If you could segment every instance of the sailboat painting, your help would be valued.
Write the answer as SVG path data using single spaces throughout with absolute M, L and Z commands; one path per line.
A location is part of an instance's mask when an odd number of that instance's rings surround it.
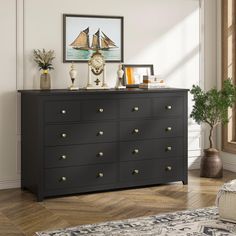
M 111 16 L 104 16 L 82 15 L 76 15 L 64 14 L 63 17 L 63 56 L 63 62 L 87 62 L 90 58 L 94 51 L 98 50 L 102 53 L 104 57 L 106 62 L 123 62 L 123 17 Z

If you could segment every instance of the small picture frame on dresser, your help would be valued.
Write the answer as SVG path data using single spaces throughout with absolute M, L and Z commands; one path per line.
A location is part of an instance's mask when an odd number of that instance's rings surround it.
M 154 68 L 152 64 L 124 64 L 123 63 L 122 68 L 124 72 L 124 85 L 128 88 L 138 88 L 140 83 L 144 82 L 143 81 L 143 76 L 146 75 L 153 75 L 154 73 Z

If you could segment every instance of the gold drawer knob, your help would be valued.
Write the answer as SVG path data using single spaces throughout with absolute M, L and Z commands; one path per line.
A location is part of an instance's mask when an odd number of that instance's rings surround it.
M 62 155 L 60 159 L 62 160 L 66 160 L 67 158 L 67 156 L 66 155 Z
M 138 169 L 134 169 L 132 173 L 134 175 L 135 175 L 139 174 L 139 170 Z
M 68 179 L 67 178 L 63 176 L 63 177 L 60 178 L 61 183 L 62 182 L 64 182 Z
M 172 149 L 172 147 L 171 146 L 167 146 L 166 149 L 166 151 L 171 151 Z
M 138 134 L 139 133 L 139 129 L 135 128 L 133 131 L 134 134 Z
M 134 149 L 133 152 L 133 154 L 138 154 L 139 153 L 139 149 Z
M 102 152 L 100 152 L 96 155 L 99 157 L 103 157 L 104 155 L 104 153 Z
M 103 113 L 104 111 L 104 109 L 103 108 L 99 108 L 98 111 L 99 113 Z
M 167 132 L 172 130 L 172 127 L 167 127 L 166 130 Z
M 100 178 L 103 178 L 104 176 L 104 175 L 101 171 L 100 174 L 99 172 L 97 176 Z
M 171 166 L 167 166 L 166 169 L 166 171 L 171 171 L 172 169 L 172 167 Z
M 104 134 L 104 132 L 103 131 L 99 131 L 97 135 L 99 136 L 103 136 Z
M 166 110 L 171 110 L 172 108 L 172 106 L 171 105 L 167 105 L 166 108 Z
M 66 110 L 61 110 L 61 114 L 66 114 Z
M 139 107 L 135 107 L 134 106 L 133 111 L 137 112 L 135 111 L 139 111 Z
M 62 138 L 66 138 L 67 136 L 67 134 L 66 133 L 62 133 L 61 136 Z

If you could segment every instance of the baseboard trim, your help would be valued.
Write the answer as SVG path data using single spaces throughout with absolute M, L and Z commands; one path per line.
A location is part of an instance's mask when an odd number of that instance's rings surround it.
M 223 161 L 223 168 L 226 170 L 233 171 L 231 172 L 236 172 L 236 163 L 228 163 Z
M 0 188 L 1 190 L 5 189 L 18 188 L 21 186 L 20 179 L 16 179 L 18 180 L 4 180 L 0 181 Z
M 201 157 L 197 156 L 198 157 L 194 157 L 188 158 L 188 168 L 189 170 L 196 169 L 200 169 L 200 161 Z

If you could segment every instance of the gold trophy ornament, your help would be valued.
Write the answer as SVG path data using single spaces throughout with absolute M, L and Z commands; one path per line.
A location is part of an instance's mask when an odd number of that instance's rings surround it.
M 77 71 L 73 62 L 72 61 L 71 67 L 71 71 L 70 69 L 69 74 L 72 82 L 71 86 L 67 89 L 71 90 L 78 90 L 79 88 L 74 85 L 75 80 L 77 76 Z

